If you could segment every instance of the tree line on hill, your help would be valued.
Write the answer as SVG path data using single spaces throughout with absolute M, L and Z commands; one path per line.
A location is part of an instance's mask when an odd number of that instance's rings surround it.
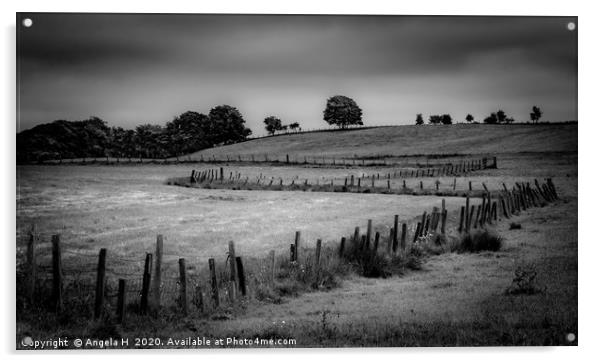
M 245 141 L 252 132 L 245 125 L 245 120 L 237 108 L 227 105 L 213 107 L 207 115 L 192 111 L 185 112 L 163 125 L 142 124 L 133 129 L 125 129 L 121 127 L 109 127 L 106 122 L 95 116 L 83 121 L 70 121 L 60 120 L 47 124 L 43 124 L 17 134 L 17 161 L 27 162 L 54 159 L 111 157 L 130 158 L 159 158 L 176 157 L 216 146 Z M 330 125 L 337 125 L 341 130 L 356 125 L 363 125 L 362 110 L 353 99 L 342 95 L 337 95 L 327 99 L 326 106 L 323 112 L 323 119 Z M 265 129 L 271 135 L 285 130 L 302 131 L 299 122 L 284 124 L 277 116 L 269 116 L 264 119 Z M 508 117 L 502 109 L 486 117 L 483 122 L 487 124 L 512 123 L 515 119 Z M 454 121 L 449 114 L 429 115 L 428 123 L 435 125 L 439 124 L 448 125 Z M 532 122 L 536 122 L 543 116 L 540 107 L 534 106 L 530 115 Z M 425 124 L 422 114 L 417 114 L 416 125 Z M 465 119 L 469 123 L 477 123 L 472 115 L 468 114 Z
M 228 105 L 222 105 L 212 108 L 208 115 L 192 111 L 185 112 L 164 125 L 141 124 L 134 129 L 125 129 L 121 127 L 109 127 L 105 121 L 97 117 L 91 117 L 87 120 L 77 121 L 58 120 L 47 124 L 43 124 L 17 134 L 17 158 L 19 162 L 26 162 L 65 158 L 80 158 L 84 157 L 159 158 L 173 157 L 220 145 L 235 143 L 245 140 L 252 132 L 245 125 L 245 120 L 236 108 Z
M 512 117 L 508 117 L 503 109 L 496 112 L 493 112 L 482 120 L 484 124 L 510 124 L 516 120 Z M 448 113 L 443 115 L 429 115 L 429 124 L 452 124 L 452 118 Z M 537 123 L 541 119 L 543 112 L 538 106 L 533 106 L 530 115 L 530 119 L 533 123 Z M 422 114 L 417 114 L 415 122 L 416 125 L 424 125 L 424 119 Z M 465 120 L 469 123 L 478 123 L 472 114 L 467 114 Z

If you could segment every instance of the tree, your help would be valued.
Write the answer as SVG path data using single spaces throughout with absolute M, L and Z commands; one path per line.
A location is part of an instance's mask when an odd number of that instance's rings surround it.
M 297 131 L 300 127 L 299 123 L 298 122 L 294 122 L 289 125 L 289 128 L 294 131 Z
M 470 114 L 467 114 L 466 118 L 465 119 L 468 123 L 472 123 L 474 121 L 474 117 Z
M 530 114 L 530 118 L 534 123 L 538 122 L 542 115 L 542 112 L 540 108 L 536 106 L 534 106 L 532 107 L 532 111 Z
M 209 120 L 208 135 L 213 146 L 223 144 L 229 144 L 245 140 L 251 133 L 251 130 L 245 127 L 245 121 L 238 109 L 228 105 L 215 106 L 210 112 L 208 116 Z
M 485 123 L 488 124 L 494 124 L 498 123 L 497 117 L 496 113 L 492 113 L 482 121 Z
M 271 136 L 272 135 L 277 131 L 282 129 L 282 123 L 280 119 L 274 116 L 269 116 L 264 119 L 265 128 L 268 132 Z
M 323 119 L 330 125 L 336 125 L 343 129 L 347 128 L 350 125 L 363 125 L 362 118 L 362 111 L 353 99 L 342 95 L 338 95 L 329 98 L 326 103 L 326 107 L 323 113 Z
M 445 114 L 439 117 L 441 117 L 441 123 L 445 125 L 451 125 L 452 123 L 452 119 L 450 115 L 449 114 Z
M 209 129 L 208 117 L 203 114 L 191 111 L 187 111 L 166 124 L 165 132 L 167 136 L 163 139 L 167 143 L 166 148 L 170 150 L 170 155 L 175 155 L 193 152 L 205 148 L 212 146 L 208 137 Z
M 432 124 L 440 124 L 442 120 L 440 115 L 430 115 L 429 118 L 429 123 Z
M 498 123 L 506 122 L 507 116 L 503 110 L 498 110 L 496 114 L 497 119 Z
M 423 125 L 424 123 L 423 117 L 421 113 L 420 113 L 416 115 L 416 125 Z

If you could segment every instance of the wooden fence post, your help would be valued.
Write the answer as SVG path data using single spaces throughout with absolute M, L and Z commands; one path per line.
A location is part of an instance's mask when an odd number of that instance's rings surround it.
M 214 306 L 215 308 L 219 307 L 219 292 L 217 279 L 215 266 L 215 262 L 214 258 L 210 258 L 209 261 L 210 276 L 211 282 L 211 286 L 212 298 Z
M 477 211 L 474 224 L 473 227 L 474 228 L 476 229 L 478 227 L 479 223 L 481 217 L 482 207 L 481 205 L 478 205 Z
M 29 238 L 27 248 L 27 266 L 29 271 L 28 276 L 28 296 L 30 304 L 34 304 L 35 300 L 36 280 L 36 272 L 37 267 L 36 256 L 36 241 L 37 239 L 36 228 L 33 224 L 31 230 L 29 234 Z
M 341 239 L 339 250 L 339 258 L 342 258 L 344 254 L 345 249 L 345 245 L 346 239 L 347 238 L 343 237 Z
M 367 231 L 366 235 L 367 245 L 370 246 L 372 237 L 372 219 L 369 219 L 368 222 L 367 227 Z
M 321 245 L 322 243 L 321 239 L 318 239 L 316 243 L 315 260 L 315 265 L 318 270 L 320 265 L 321 249 Z
M 380 237 L 380 233 L 376 231 L 374 241 L 373 253 L 376 254 L 378 250 L 378 248 Z
M 162 268 L 163 246 L 163 235 L 160 234 L 156 236 L 156 240 L 155 263 L 154 276 L 152 290 L 152 297 L 153 301 L 152 304 L 154 309 L 158 311 L 160 309 L 161 301 Z
M 294 246 L 295 244 L 294 257 L 294 261 L 298 261 L 298 254 L 300 241 L 301 233 L 300 231 L 296 231 L 295 234 L 295 239 Z
M 465 207 L 463 206 L 462 205 L 461 210 L 459 222 L 459 226 L 458 229 L 459 233 L 462 233 L 463 229 L 464 218 L 465 212 Z
M 443 209 L 441 215 L 441 234 L 445 234 L 446 232 L 446 224 L 447 210 L 445 209 Z
M 421 229 L 421 222 L 418 222 L 415 232 L 414 236 L 413 243 L 416 243 L 417 240 Z
M 55 309 L 57 313 L 62 311 L 63 305 L 63 299 L 62 292 L 63 294 L 62 279 L 63 275 L 62 270 L 61 245 L 60 247 L 60 235 L 52 235 L 52 255 L 53 277 L 53 301 Z
M 393 231 L 392 235 L 393 235 L 393 242 L 392 249 L 393 247 L 393 252 L 396 252 L 398 247 L 398 229 L 399 219 L 399 215 L 395 215 L 394 218 L 394 222 Z
M 105 286 L 106 279 L 105 275 L 106 271 L 106 256 L 107 250 L 105 248 L 100 249 L 98 262 L 97 269 L 96 292 L 95 300 L 94 313 L 94 318 L 97 319 L 101 316 L 104 304 Z
M 230 273 L 230 277 L 229 296 L 232 303 L 236 299 L 237 283 L 236 262 L 235 260 L 236 256 L 235 252 L 234 243 L 233 241 L 229 241 L 228 247 L 229 247 L 228 257 L 229 263 Z
M 241 256 L 237 256 L 236 258 L 237 274 L 238 272 L 239 289 L 240 291 L 242 296 L 246 296 L 247 291 L 246 290 L 246 282 L 243 265 Z
M 117 323 L 122 324 L 125 319 L 125 315 L 126 309 L 125 311 L 126 301 L 126 279 L 119 279 L 118 286 L 118 295 L 116 311 Z
M 472 205 L 470 209 L 470 213 L 469 213 L 466 225 L 466 232 L 468 233 L 470 232 L 470 228 L 472 223 L 472 219 L 475 211 L 475 205 Z
M 149 295 L 151 274 L 152 266 L 152 254 L 148 253 L 147 252 L 146 256 L 143 274 L 143 284 L 141 294 L 141 298 L 140 309 L 142 314 L 146 314 L 148 310 L 148 299 Z
M 179 297 L 179 301 L 180 307 L 184 316 L 188 315 L 188 307 L 187 290 L 186 267 L 186 262 L 184 258 L 180 258 L 178 262 L 179 264 L 179 280 L 180 286 Z

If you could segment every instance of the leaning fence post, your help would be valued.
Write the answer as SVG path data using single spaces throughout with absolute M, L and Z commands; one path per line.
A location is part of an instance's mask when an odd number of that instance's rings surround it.
M 211 282 L 212 300 L 213 298 L 214 307 L 219 307 L 219 292 L 216 273 L 215 265 L 215 261 L 213 257 L 209 259 L 209 265 Z
M 237 274 L 238 272 L 239 289 L 240 291 L 242 296 L 246 296 L 247 291 L 246 290 L 246 282 L 243 265 L 241 256 L 237 256 L 236 258 Z
M 463 205 L 461 208 L 459 223 L 459 224 L 458 230 L 461 234 L 463 230 L 464 217 L 465 213 L 465 208 Z
M 118 286 L 118 295 L 116 313 L 117 318 L 117 322 L 118 324 L 122 324 L 125 318 L 126 286 L 126 280 L 124 279 L 119 279 Z
M 415 232 L 414 239 L 413 238 L 413 243 L 416 243 L 417 240 L 421 229 L 421 222 L 418 222 Z
M 160 307 L 161 289 L 162 278 L 161 273 L 162 266 L 163 248 L 163 235 L 160 234 L 156 236 L 156 243 L 155 264 L 153 284 L 152 293 L 153 303 L 153 309 L 159 310 Z
M 187 285 L 186 272 L 186 263 L 184 258 L 180 258 L 178 262 L 179 264 L 179 281 L 180 285 L 179 298 L 179 302 L 182 313 L 186 316 L 188 313 Z
M 27 248 L 27 265 L 29 270 L 28 279 L 28 296 L 30 304 L 34 303 L 35 296 L 36 278 L 36 270 L 37 266 L 36 257 L 36 240 L 37 238 L 35 225 L 32 225 L 32 228 L 30 232 L 29 237 Z
M 148 253 L 147 252 L 146 256 L 143 274 L 143 284 L 141 294 L 141 298 L 140 309 L 142 314 L 146 314 L 148 309 L 148 297 L 150 288 L 150 284 L 152 265 L 152 254 Z
M 105 286 L 106 256 L 107 250 L 105 248 L 100 249 L 97 270 L 96 291 L 94 311 L 94 318 L 97 319 L 101 316 L 104 304 Z
M 62 284 L 62 261 L 61 256 L 60 235 L 52 235 L 52 255 L 53 277 L 53 301 L 57 312 L 61 312 L 63 307 Z

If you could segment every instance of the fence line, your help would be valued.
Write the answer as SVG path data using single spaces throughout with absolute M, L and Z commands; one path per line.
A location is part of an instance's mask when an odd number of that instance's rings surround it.
M 59 235 L 52 235 L 52 263 L 50 268 L 39 265 L 37 261 L 38 232 L 32 227 L 27 246 L 27 297 L 32 304 L 47 298 L 46 294 L 50 294 L 51 307 L 59 314 L 63 312 L 66 304 L 93 305 L 93 318 L 97 319 L 111 313 L 119 323 L 124 323 L 131 306 L 137 306 L 139 314 L 157 314 L 163 306 L 176 306 L 182 315 L 188 315 L 193 306 L 201 312 L 213 311 L 223 305 L 232 305 L 245 298 L 263 281 L 273 285 L 278 278 L 275 273 L 277 262 L 275 251 L 271 250 L 269 256 L 254 259 L 236 255 L 234 241 L 229 242 L 224 269 L 218 269 L 215 258 L 208 258 L 208 269 L 190 271 L 188 261 L 196 258 L 178 256 L 176 273 L 167 274 L 167 270 L 176 266 L 164 264 L 163 235 L 157 235 L 156 249 L 144 256 L 144 266 L 123 274 L 108 265 L 112 261 L 120 259 L 105 248 L 98 249 L 96 269 L 81 269 L 65 267 L 61 256 L 74 252 L 64 248 Z M 362 253 L 376 253 L 380 251 L 391 256 L 405 256 L 411 247 L 434 234 L 465 233 L 493 224 L 502 218 L 511 218 L 530 208 L 540 207 L 559 198 L 551 178 L 542 183 L 535 179 L 533 186 L 529 183 L 515 183 L 510 190 L 504 182 L 504 190 L 495 195 L 488 191 L 483 193 L 479 203 L 471 204 L 471 198 L 467 196 L 465 206 L 461 207 L 456 228 L 450 224 L 450 217 L 443 198 L 440 206 L 434 206 L 431 212 L 424 211 L 420 218 L 400 222 L 398 214 L 394 216 L 388 235 L 375 230 L 373 220 L 368 220 L 365 234 L 361 234 L 361 229 L 358 225 L 351 236 L 343 236 L 337 245 L 329 247 L 318 240 L 314 249 L 306 248 L 316 269 L 337 257 L 341 258 L 346 250 L 359 247 Z M 301 233 L 297 231 L 289 251 L 288 263 L 295 266 L 300 260 Z M 81 280 L 78 275 L 96 273 L 96 279 Z M 246 264 L 254 260 L 257 264 Z M 50 282 L 51 288 L 44 288 Z

